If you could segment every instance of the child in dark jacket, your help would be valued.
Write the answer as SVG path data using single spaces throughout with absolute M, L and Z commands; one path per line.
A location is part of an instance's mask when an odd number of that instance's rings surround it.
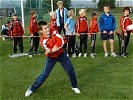
M 42 34 L 41 38 L 40 43 L 42 47 L 46 52 L 45 53 L 47 57 L 46 59 L 46 63 L 43 71 L 34 83 L 30 87 L 26 92 L 25 95 L 26 97 L 29 96 L 39 88 L 44 82 L 49 75 L 52 69 L 56 63 L 56 62 L 60 62 L 63 68 L 64 68 L 68 75 L 71 82 L 71 86 L 73 91 L 74 89 L 75 93 L 81 93 L 77 86 L 77 82 L 73 66 L 70 60 L 67 56 L 66 53 L 65 53 L 63 48 L 62 48 L 64 43 L 63 38 L 58 34 L 54 34 L 50 35 L 50 32 L 49 27 L 46 22 L 42 21 L 41 21 L 37 24 L 39 25 L 39 29 Z

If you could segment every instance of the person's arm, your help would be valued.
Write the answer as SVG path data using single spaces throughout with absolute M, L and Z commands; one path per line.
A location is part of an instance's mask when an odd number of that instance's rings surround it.
M 72 34 L 68 28 L 68 24 L 66 22 L 64 26 L 64 27 L 69 34 L 69 35 L 73 35 Z
M 106 33 L 106 31 L 104 29 L 104 21 L 102 17 L 102 15 L 99 20 L 99 27 L 101 31 L 101 32 Z

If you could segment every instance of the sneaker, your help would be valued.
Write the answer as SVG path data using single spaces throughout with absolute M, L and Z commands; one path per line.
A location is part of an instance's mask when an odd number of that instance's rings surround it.
M 32 91 L 29 89 L 28 89 L 25 94 L 25 97 L 31 96 L 30 95 L 34 92 Z
M 67 53 L 68 58 L 69 56 L 69 54 Z
M 87 53 L 84 53 L 84 57 L 87 57 Z
M 106 53 L 105 52 L 104 57 L 108 57 L 108 53 Z
M 94 54 L 90 54 L 91 59 L 92 58 L 95 58 Z
M 2 37 L 3 41 L 5 41 L 5 37 Z
M 121 54 L 121 57 L 126 57 L 128 56 L 124 53 L 125 54 Z
M 117 56 L 113 51 L 111 54 L 112 57 L 117 57 Z
M 71 57 L 76 58 L 76 54 L 75 53 L 71 55 L 73 56 Z
M 72 89 L 75 93 L 80 94 L 82 92 L 78 89 L 80 88 L 72 88 Z
M 78 57 L 81 57 L 81 53 L 79 53 Z
M 94 56 L 97 56 L 99 54 L 93 53 Z

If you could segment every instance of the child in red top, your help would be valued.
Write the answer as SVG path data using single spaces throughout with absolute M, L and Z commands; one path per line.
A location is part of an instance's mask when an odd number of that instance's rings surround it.
M 31 85 L 29 89 L 26 91 L 25 95 L 26 97 L 29 96 L 36 90 L 40 87 L 49 75 L 52 69 L 56 63 L 56 62 L 60 62 L 63 68 L 64 68 L 68 75 L 71 82 L 72 90 L 74 90 L 76 94 L 77 93 L 81 93 L 77 86 L 77 82 L 75 74 L 73 67 L 73 66 L 70 60 L 67 56 L 62 47 L 63 47 L 64 42 L 62 37 L 58 34 L 54 34 L 50 35 L 50 32 L 49 27 L 46 22 L 42 21 L 41 21 L 37 24 L 39 25 L 39 29 L 42 34 L 41 40 L 40 43 L 42 47 L 43 47 L 46 52 L 45 51 L 46 57 L 47 55 L 45 67 L 43 71 L 37 79 L 33 85 Z
M 131 19 L 129 17 L 130 12 L 130 8 L 129 7 L 125 7 L 123 10 L 124 15 L 121 17 L 120 22 L 120 26 L 122 33 L 122 37 L 121 50 L 121 55 L 122 57 L 126 57 L 127 55 L 127 54 L 126 50 L 129 42 L 130 36 L 131 31 L 127 31 L 127 29 L 126 29 L 128 25 L 131 25 L 132 23 Z
M 88 56 L 87 55 L 87 41 L 89 30 L 87 18 L 85 17 L 86 15 L 86 9 L 82 9 L 79 11 L 79 15 L 80 15 L 77 20 L 76 23 L 76 30 L 77 34 L 80 38 L 80 45 L 79 52 L 80 52 L 78 56 L 79 57 L 81 57 L 82 51 L 82 47 L 84 44 L 84 57 Z
M 56 13 L 53 11 L 51 11 L 50 14 L 51 19 L 50 20 L 50 34 L 57 33 L 58 33 L 58 28 L 56 22 Z
M 91 58 L 95 58 L 95 55 L 97 55 L 95 52 L 95 47 L 96 37 L 96 33 L 99 32 L 97 20 L 97 14 L 94 10 L 94 12 L 92 12 L 92 19 L 90 24 L 89 31 L 91 35 L 91 41 L 90 52 L 90 56 Z
M 34 52 L 37 53 L 39 44 L 39 38 L 40 40 L 38 32 L 38 27 L 36 18 L 37 14 L 36 14 L 35 10 L 31 10 L 30 13 L 31 16 L 29 24 L 29 29 L 31 37 L 30 45 L 31 44 L 30 46 L 29 55 L 32 55 L 33 54 L 33 50 L 34 48 Z
M 24 50 L 23 43 L 24 29 L 23 29 L 21 21 L 19 20 L 17 14 L 14 13 L 13 16 L 13 21 L 11 21 L 10 28 L 11 32 L 11 36 L 13 39 L 13 49 L 14 53 L 17 53 L 17 46 L 19 43 L 19 49 L 22 54 L 23 52 L 23 48 Z

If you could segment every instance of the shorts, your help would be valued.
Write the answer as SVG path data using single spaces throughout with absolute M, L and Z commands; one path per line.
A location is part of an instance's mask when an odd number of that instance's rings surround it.
M 101 40 L 107 40 L 111 39 L 114 40 L 114 34 L 105 33 L 101 33 Z

